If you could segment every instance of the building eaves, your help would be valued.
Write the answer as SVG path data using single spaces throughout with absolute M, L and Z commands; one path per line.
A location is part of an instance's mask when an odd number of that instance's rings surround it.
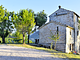
M 76 12 L 69 10 L 63 8 L 61 8 L 70 12 L 72 12 L 79 17 L 80 17 Z

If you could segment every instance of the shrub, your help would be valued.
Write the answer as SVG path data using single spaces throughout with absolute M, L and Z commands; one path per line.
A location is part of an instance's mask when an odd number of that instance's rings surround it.
M 73 54 L 73 52 L 69 52 L 69 54 Z

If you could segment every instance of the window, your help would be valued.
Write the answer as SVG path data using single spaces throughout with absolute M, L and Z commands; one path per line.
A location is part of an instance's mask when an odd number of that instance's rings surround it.
M 71 49 L 71 43 L 70 45 L 70 51 Z
M 39 39 L 35 39 L 35 44 L 38 44 L 39 43 Z
M 77 37 L 79 35 L 79 31 L 77 31 Z
M 74 50 L 74 44 L 72 44 L 72 50 Z
M 59 31 L 58 25 L 57 28 L 57 35 Z
M 70 51 L 73 51 L 74 49 L 74 44 L 70 44 Z
M 71 29 L 70 31 L 70 36 L 71 34 Z

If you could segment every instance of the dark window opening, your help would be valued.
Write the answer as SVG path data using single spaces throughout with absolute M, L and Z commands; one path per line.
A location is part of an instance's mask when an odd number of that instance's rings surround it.
M 59 31 L 58 25 L 57 28 L 57 35 Z
M 71 29 L 70 31 L 70 36 L 71 34 Z
M 79 31 L 77 31 L 77 37 L 79 35 Z
M 72 44 L 72 50 L 74 50 L 74 44 Z
M 35 44 L 38 44 L 39 43 L 39 39 L 35 39 Z
M 73 52 L 74 48 L 74 44 L 70 44 L 70 52 L 72 50 Z
M 71 49 L 71 43 L 70 45 L 70 51 Z
M 57 16 L 57 13 L 56 14 Z

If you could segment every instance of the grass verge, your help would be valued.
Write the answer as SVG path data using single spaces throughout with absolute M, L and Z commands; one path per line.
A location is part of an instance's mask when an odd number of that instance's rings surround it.
M 54 50 L 49 49 L 47 48 L 37 47 L 26 44 L 6 44 L 9 45 L 14 46 L 23 47 L 35 49 L 42 50 L 46 51 L 52 54 L 53 57 L 54 55 L 57 59 L 57 57 L 59 58 L 63 58 L 76 59 L 80 59 L 80 55 L 77 55 L 65 53 Z

